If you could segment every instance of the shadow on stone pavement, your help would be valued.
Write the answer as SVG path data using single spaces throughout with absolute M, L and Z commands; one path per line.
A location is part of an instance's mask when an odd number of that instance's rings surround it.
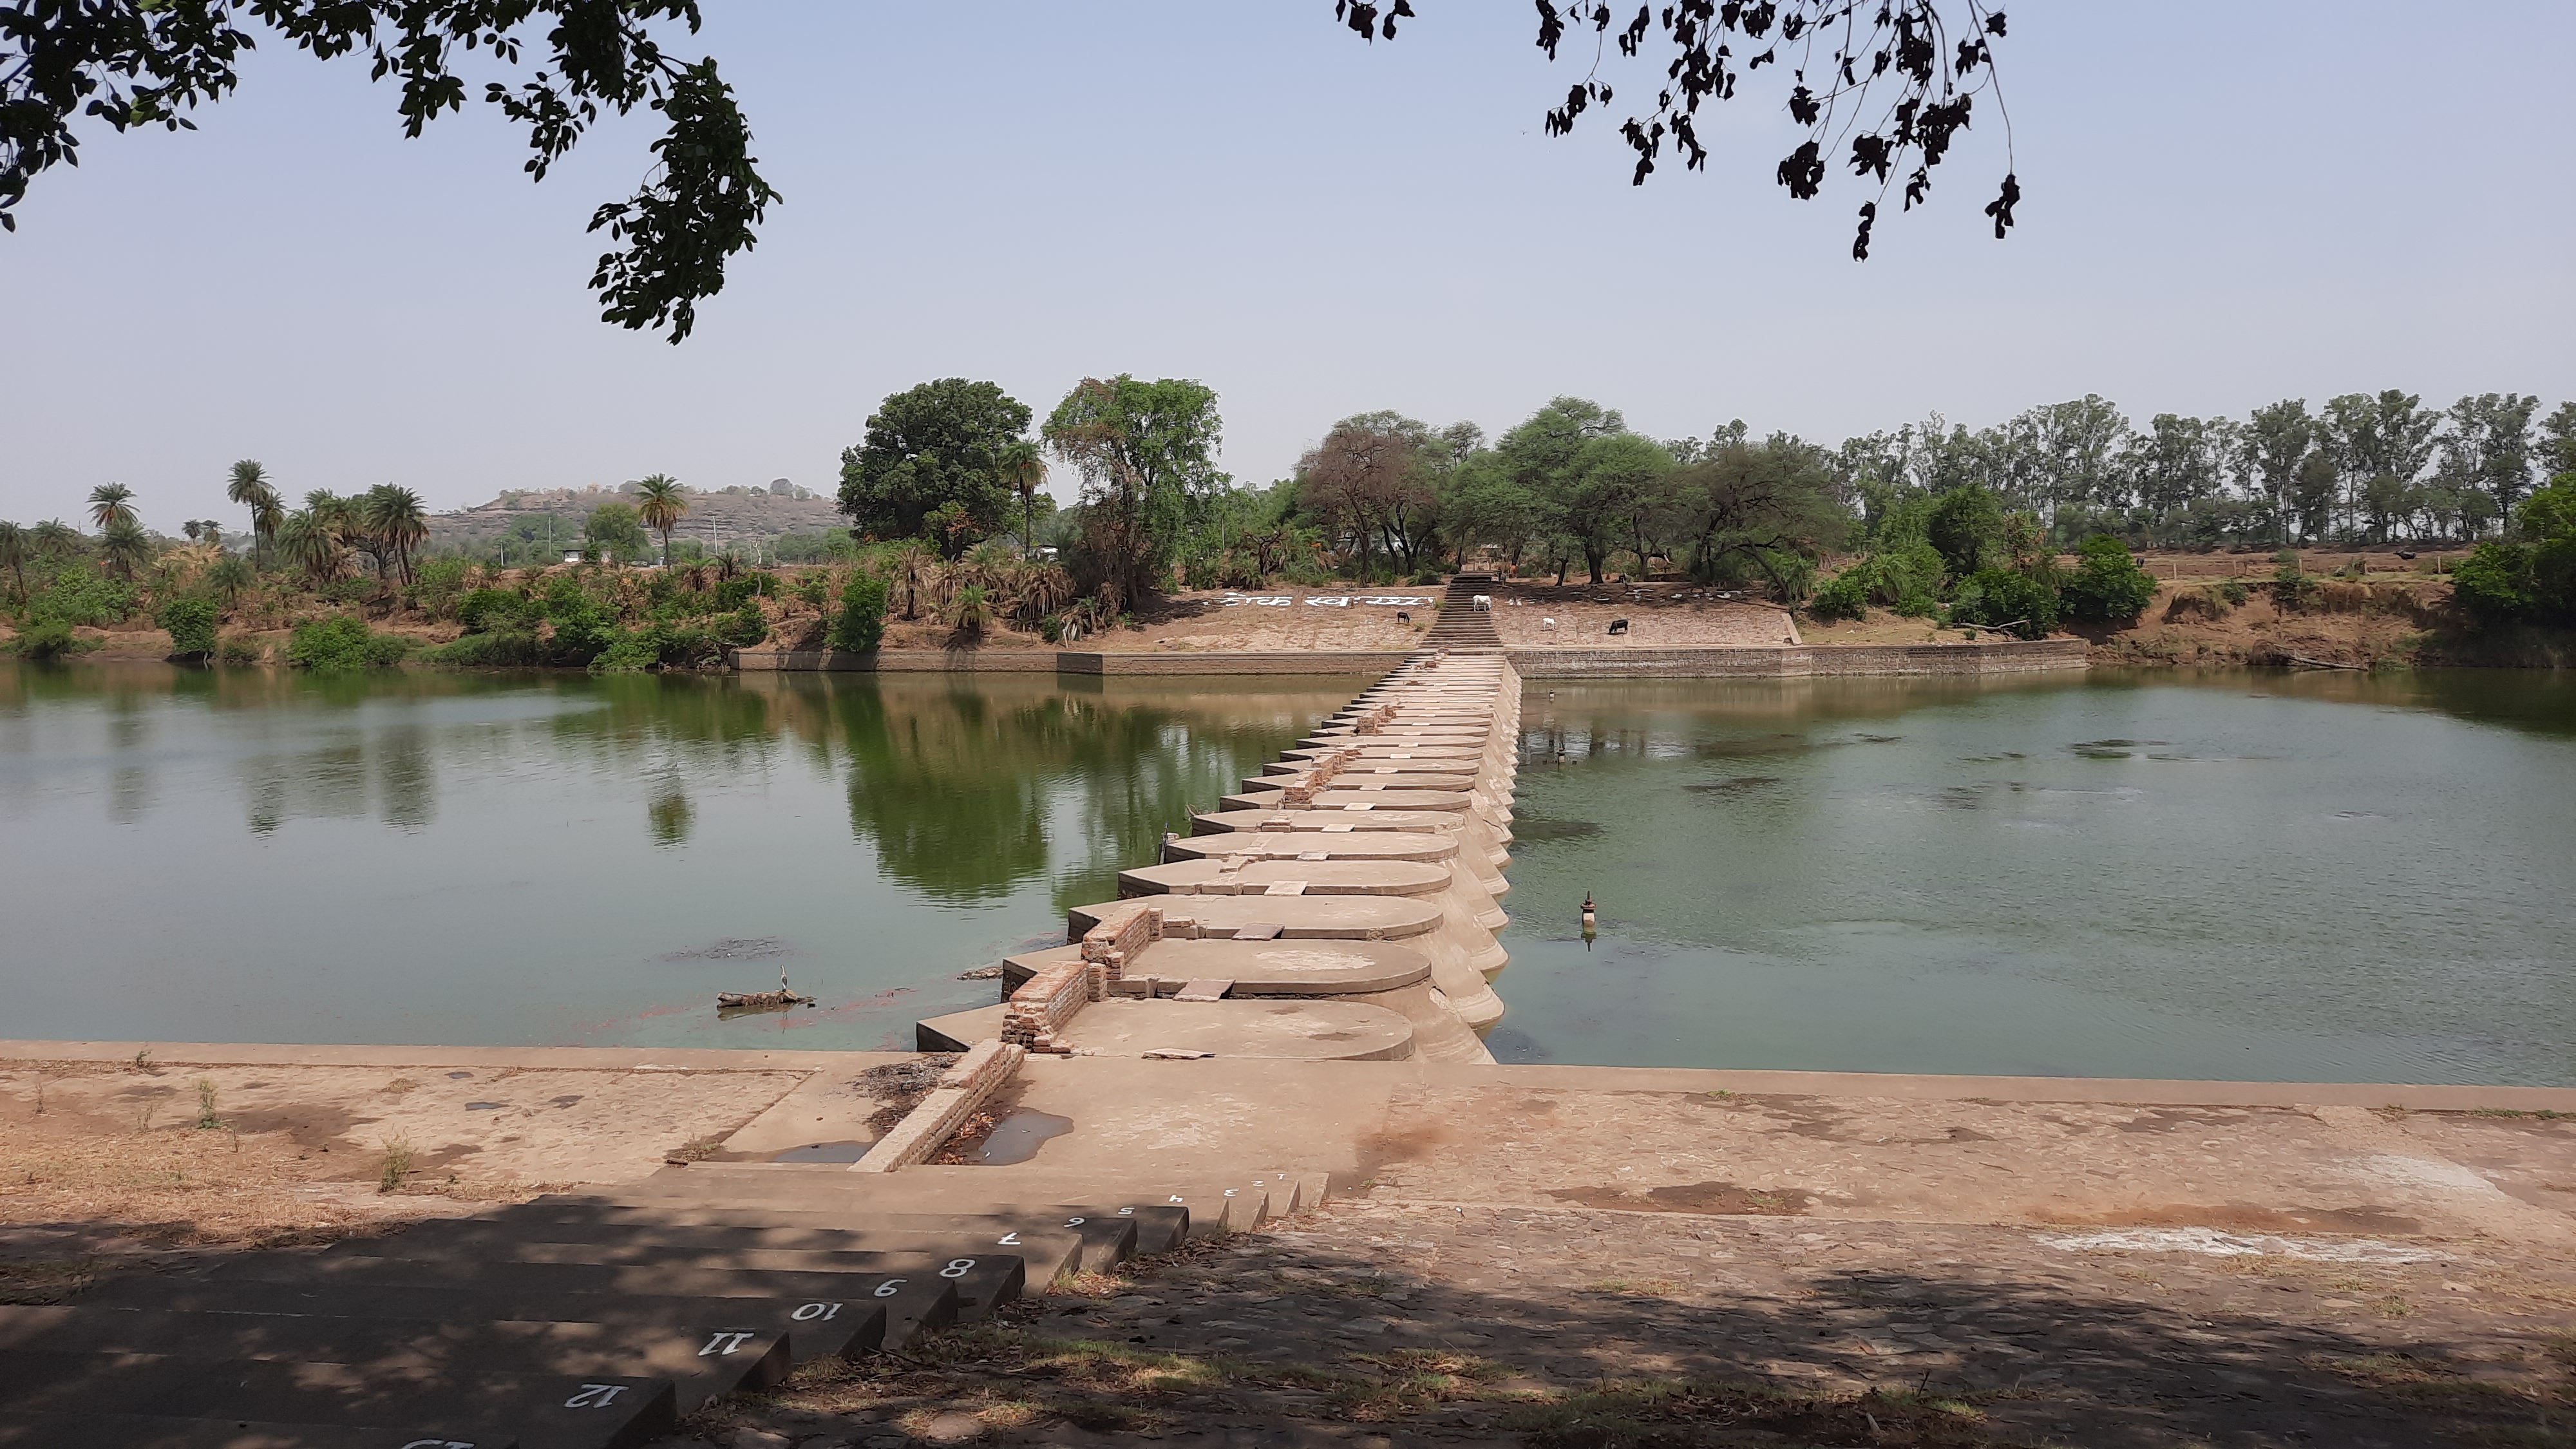
M 2576 1445 L 2576 1384 L 2568 1376 L 2576 1287 L 2559 1264 L 2490 1242 L 2391 1245 L 2381 1261 L 2334 1261 L 2354 1240 L 2316 1239 L 2273 1254 L 2072 1251 L 2028 1230 L 1361 1203 L 1081 1281 L 975 1328 L 861 1363 L 810 1367 L 776 1396 L 706 1414 L 677 1445 L 888 1449 L 913 1442 L 1242 1444 L 1491 1443 L 1579 1446 L 1704 1444 L 2210 1446 Z

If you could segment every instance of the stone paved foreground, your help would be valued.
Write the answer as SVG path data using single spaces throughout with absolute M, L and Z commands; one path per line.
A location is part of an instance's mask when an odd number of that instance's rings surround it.
M 1140 1432 L 1173 1444 L 1425 1443 L 1700 1443 L 2396 1446 L 2576 1443 L 2569 1372 L 2576 1280 L 2564 1256 L 2498 1240 L 2308 1236 L 2241 1242 L 2204 1229 L 2133 1235 L 1921 1223 L 1860 1223 L 1606 1210 L 1432 1206 L 1361 1198 L 1305 1219 L 1082 1283 L 1085 1292 L 1038 1299 L 928 1358 L 891 1358 L 804 1374 L 773 1401 L 702 1418 L 688 1445 L 888 1448 L 916 1441 L 1103 1444 Z M 1745 1380 L 1787 1393 L 1779 1420 L 1632 1424 L 1631 1433 L 1578 1398 L 1609 1380 Z

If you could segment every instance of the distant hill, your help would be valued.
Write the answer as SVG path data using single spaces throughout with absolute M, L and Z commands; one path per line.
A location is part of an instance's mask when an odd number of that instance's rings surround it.
M 713 550 L 739 540 L 774 539 L 787 533 L 811 533 L 846 524 L 833 499 L 798 487 L 790 497 L 756 489 L 736 487 L 689 494 L 689 511 L 672 533 L 675 540 L 697 540 Z M 635 503 L 636 485 L 629 483 L 614 489 L 598 487 L 506 491 L 492 501 L 462 510 L 432 515 L 429 543 L 433 549 L 474 548 L 500 538 L 522 517 L 548 514 L 566 518 L 577 530 L 593 509 L 608 502 Z

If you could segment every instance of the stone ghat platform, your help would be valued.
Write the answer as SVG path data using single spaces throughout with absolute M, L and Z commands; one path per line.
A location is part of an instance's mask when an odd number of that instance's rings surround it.
M 686 1444 L 861 1442 L 988 1406 L 991 1372 L 962 1370 L 950 1401 L 917 1375 L 949 1323 L 982 1325 L 973 1356 L 1011 1371 L 1022 1340 L 1103 1339 L 1180 1366 L 1253 1360 L 1348 1377 L 1404 1349 L 1506 1365 L 1505 1399 L 1581 1394 L 1606 1376 L 1750 1378 L 1794 1395 L 1936 1381 L 2010 1429 L 1992 1443 L 2510 1443 L 2423 1417 L 2488 1391 L 2528 1419 L 2568 1310 L 2576 1089 L 2012 1078 L 1226 1058 L 1031 1056 L 987 1110 L 1069 1123 L 1026 1161 L 871 1172 L 787 1153 L 880 1140 L 884 1085 L 925 1062 L 908 1054 L 0 1042 L 0 1264 L 87 1261 L 100 1281 L 57 1305 L 0 1308 L 0 1431 L 8 1444 Z M 342 1189 L 349 1202 L 444 1217 L 314 1250 L 173 1249 L 166 1232 L 271 1193 L 309 1206 Z M 377 1194 L 373 1149 L 395 1132 L 434 1158 L 558 1185 L 486 1198 Z M 1274 1417 L 1280 1443 L 1343 1443 L 1335 1407 L 1208 1381 L 1231 1419 Z M 181 1121 L 137 1134 L 132 1103 L 204 1079 L 242 1128 L 238 1151 Z M 55 1192 L 72 1141 L 139 1143 L 124 1199 Z M 1473 1394 L 1385 1424 L 1398 1441 L 1511 1442 L 1514 1435 L 1456 1425 Z M 980 1443 L 1102 1443 L 1052 1418 Z M 1198 1429 L 1197 1400 L 1159 1394 L 1160 1433 Z M 703 1137 L 713 1157 L 663 1166 L 667 1146 Z M 1008 1391 L 1052 1404 L 1053 1380 L 1020 1375 Z M 1879 1443 L 1853 1409 L 1853 1432 L 1811 1442 Z M 661 1440 L 694 1407 L 692 1438 Z M 2405 1365 L 2414 1380 L 2353 1377 Z

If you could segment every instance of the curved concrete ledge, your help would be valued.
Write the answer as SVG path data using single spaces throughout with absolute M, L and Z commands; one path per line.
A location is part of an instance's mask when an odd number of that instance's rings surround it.
M 1120 872 L 1121 896 L 1179 895 L 1186 896 L 1263 896 L 1278 886 L 1300 886 L 1299 896 L 1391 895 L 1410 896 L 1437 894 L 1449 887 L 1454 873 L 1449 866 L 1435 862 L 1404 860 L 1314 860 L 1275 858 L 1182 860 Z
M 1124 982 L 1131 988 L 1146 980 L 1167 988 L 1189 981 L 1213 979 L 1233 982 L 1231 997 L 1372 994 L 1392 991 L 1428 981 L 1432 969 L 1427 955 L 1411 947 L 1382 941 L 1316 940 L 1239 941 L 1223 939 L 1165 940 L 1150 945 L 1125 967 Z M 1002 980 L 1007 993 L 1048 965 L 1079 958 L 1079 947 L 1067 946 L 1005 957 Z
M 1438 931 L 1444 916 L 1438 902 L 1400 896 L 1270 897 L 1195 896 L 1186 898 L 1150 897 L 1069 907 L 1068 936 L 1076 939 L 1104 924 L 1123 922 L 1132 912 L 1151 907 L 1166 912 L 1165 939 L 1231 938 L 1243 927 L 1263 924 L 1279 926 L 1281 939 L 1409 940 Z M 1195 935 L 1174 929 L 1184 918 L 1193 924 Z
M 1414 1058 L 1423 1062 L 1495 1065 L 1495 1060 L 1482 1038 L 1464 1022 L 1447 997 L 1426 980 L 1395 990 L 1348 998 L 1400 1012 L 1414 1027 Z
M 1204 1051 L 1219 1057 L 1282 1060 L 1392 1061 L 1414 1056 L 1415 1026 L 1402 1014 L 1386 1007 L 1345 1000 L 1262 999 L 1191 1002 L 1116 998 L 1093 1004 L 1070 1023 L 1065 1041 L 1078 1054 L 1139 1057 L 1156 1050 Z
M 1168 859 L 1221 859 L 1238 856 L 1290 859 L 1320 854 L 1327 860 L 1406 860 L 1439 862 L 1468 872 L 1482 891 L 1497 899 L 1509 890 L 1509 882 L 1462 849 L 1461 834 L 1453 831 L 1390 832 L 1339 832 L 1272 830 L 1193 836 L 1169 842 L 1164 849 Z
M 1503 845 L 1510 837 L 1471 817 L 1449 812 L 1378 810 L 1363 812 L 1234 808 L 1193 815 L 1193 837 L 1232 832 L 1285 831 L 1338 834 L 1384 831 L 1450 833 L 1462 840 L 1462 848 L 1480 851 L 1488 867 L 1499 870 L 1510 862 Z

